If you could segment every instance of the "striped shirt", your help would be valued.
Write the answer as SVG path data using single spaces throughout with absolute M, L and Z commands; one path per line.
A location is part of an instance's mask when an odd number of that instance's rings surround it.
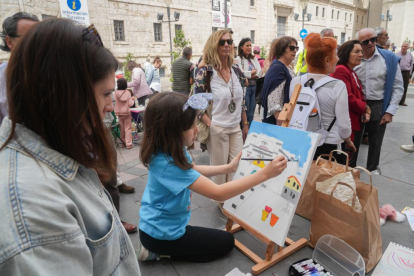
M 172 86 L 173 91 L 185 92 L 189 93 L 190 91 L 190 83 L 189 83 L 191 72 L 191 68 L 192 64 L 187 58 L 183 57 L 181 57 L 173 63 L 172 68 L 173 81 Z

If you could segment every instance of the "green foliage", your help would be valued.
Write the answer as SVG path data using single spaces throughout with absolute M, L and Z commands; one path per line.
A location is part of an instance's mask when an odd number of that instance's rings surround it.
M 260 55 L 260 57 L 266 59 L 267 57 L 267 51 L 263 45 L 261 48 Z
M 185 38 L 185 35 L 183 31 L 181 30 L 176 30 L 176 34 L 174 38 L 173 37 L 173 42 L 174 50 L 169 54 L 173 56 L 173 64 L 174 62 L 174 61 L 181 57 L 183 49 L 187 47 L 191 47 L 191 41 Z M 171 73 L 170 80 L 172 83 L 173 79 L 172 72 Z
M 173 57 L 173 62 L 177 59 L 181 57 L 183 49 L 187 47 L 191 47 L 191 41 L 185 38 L 185 35 L 183 31 L 181 30 L 176 30 L 176 34 L 174 38 L 173 37 L 173 42 L 174 50 L 170 53 Z
M 123 64 L 124 72 L 125 79 L 129 82 L 133 81 L 132 80 L 131 72 L 127 70 L 126 65 L 127 67 L 128 62 L 131 60 L 133 60 L 133 56 L 132 53 L 128 53 Z
M 407 36 L 404 42 L 408 42 L 410 47 L 411 44 L 411 39 L 410 41 L 408 37 Z

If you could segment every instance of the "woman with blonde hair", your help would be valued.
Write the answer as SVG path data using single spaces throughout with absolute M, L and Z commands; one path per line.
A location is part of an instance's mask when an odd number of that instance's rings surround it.
M 199 69 L 195 81 L 195 93 L 209 92 L 213 94 L 213 100 L 211 106 L 211 111 L 205 112 L 201 117 L 201 122 L 205 124 L 209 132 L 209 136 L 207 141 L 200 141 L 203 147 L 207 146 L 210 157 L 210 165 L 223 165 L 228 163 L 237 156 L 242 149 L 243 142 L 247 135 L 249 127 L 244 103 L 242 86 L 247 85 L 247 81 L 238 66 L 234 65 L 233 42 L 231 35 L 228 30 L 222 30 L 212 33 L 208 39 L 204 48 L 204 53 L 202 61 L 199 65 Z M 232 174 L 211 177 L 216 184 L 221 184 L 232 180 Z M 243 130 L 240 129 L 240 122 L 243 121 Z
M 336 40 L 330 37 L 325 37 L 321 38 L 320 34 L 312 33 L 305 39 L 305 46 L 307 50 L 306 60 L 308 73 L 294 78 L 291 83 L 290 88 L 290 96 L 296 84 L 313 87 L 319 86 L 315 90 L 320 109 L 321 110 L 317 110 L 317 115 L 320 116 L 323 128 L 329 132 L 323 144 L 317 148 L 314 158 L 315 160 L 319 155 L 330 153 L 332 150 L 341 149 L 341 145 L 344 141 L 350 151 L 356 152 L 356 149 L 351 139 L 352 132 L 348 104 L 348 95 L 346 86 L 343 81 L 329 77 L 328 75 L 334 72 L 338 61 Z M 345 155 L 334 153 L 334 156 L 338 162 L 344 164 L 346 159 Z M 318 82 L 323 83 L 323 85 L 318 85 Z
M 127 87 L 129 88 L 133 88 L 133 94 L 138 100 L 139 105 L 145 105 L 145 101 L 149 96 L 153 94 L 153 93 L 148 86 L 145 78 L 145 74 L 140 65 L 135 62 L 135 61 L 132 60 L 127 63 L 126 69 L 131 72 L 132 72 L 132 81 L 127 83 Z

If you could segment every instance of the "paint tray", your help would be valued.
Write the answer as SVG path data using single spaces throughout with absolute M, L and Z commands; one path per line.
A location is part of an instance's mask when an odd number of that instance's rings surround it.
M 342 240 L 333 236 L 329 235 L 325 235 L 320 238 L 315 247 L 314 251 L 312 255 L 312 259 L 323 266 L 327 271 L 336 276 L 365 276 L 365 264 L 363 259 L 361 255 L 353 248 Z

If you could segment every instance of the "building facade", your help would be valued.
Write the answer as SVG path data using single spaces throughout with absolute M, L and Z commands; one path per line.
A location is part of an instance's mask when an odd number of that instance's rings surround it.
M 90 22 L 95 24 L 100 33 L 105 46 L 111 49 L 115 56 L 122 62 L 129 52 L 137 62 L 143 63 L 148 56 L 153 57 L 158 54 L 163 61 L 164 73 L 168 74 L 170 66 L 170 47 L 168 23 L 160 23 L 157 19 L 157 13 L 163 13 L 166 21 L 166 5 L 163 0 L 88 0 Z M 234 33 L 233 37 L 236 44 L 244 37 L 251 37 L 254 45 L 269 47 L 272 40 L 285 35 L 292 36 L 300 40 L 299 33 L 302 28 L 302 22 L 295 21 L 294 14 L 299 13 L 300 20 L 302 11 L 297 0 L 232 0 L 228 2 L 231 9 L 231 28 Z M 311 21 L 304 23 L 304 27 L 310 32 L 319 32 L 324 28 L 329 27 L 333 29 L 339 44 L 354 37 L 356 32 L 366 25 L 368 4 L 358 0 L 311 0 L 307 7 L 307 12 L 312 14 Z M 173 37 L 177 29 L 183 30 L 187 39 L 191 41 L 193 49 L 193 61 L 197 60 L 202 53 L 206 41 L 210 34 L 214 31 L 212 19 L 212 8 L 216 0 L 173 0 L 171 6 L 171 20 L 174 20 L 172 15 L 176 12 L 180 13 L 179 21 L 171 22 L 171 32 Z M 60 17 L 59 0 L 1 0 L 0 17 L 1 22 L 7 17 L 19 11 L 23 11 L 35 14 L 41 19 L 52 17 Z M 8 54 L 0 52 L 0 59 L 8 59 Z
M 409 41 L 411 46 L 414 39 L 414 1 L 408 0 L 391 1 L 390 5 L 383 4 L 383 0 L 370 0 L 369 11 L 369 27 L 375 28 L 376 27 L 382 27 L 387 29 L 391 42 L 397 46 L 397 50 L 398 52 L 403 42 Z M 388 13 L 393 19 L 387 18 L 387 7 L 389 11 Z

